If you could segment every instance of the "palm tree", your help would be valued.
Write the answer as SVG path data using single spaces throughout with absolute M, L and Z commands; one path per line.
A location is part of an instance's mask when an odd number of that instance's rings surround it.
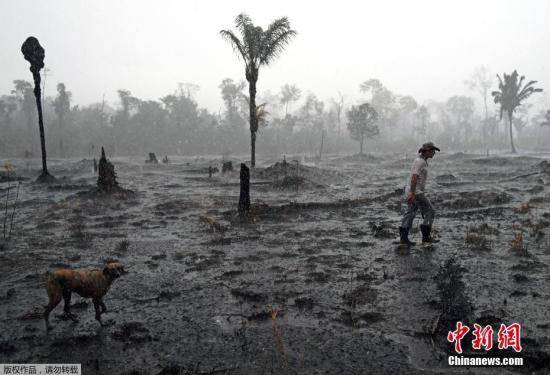
M 518 82 L 518 74 L 515 69 L 514 72 L 509 75 L 505 73 L 503 75 L 503 80 L 498 74 L 497 76 L 499 83 L 499 91 L 494 91 L 490 94 L 493 96 L 495 104 L 500 104 L 500 119 L 502 119 L 503 113 L 505 110 L 508 116 L 510 138 L 512 153 L 516 152 L 513 141 L 512 124 L 513 114 L 522 103 L 522 101 L 526 99 L 534 93 L 543 91 L 542 89 L 532 87 L 538 81 L 530 81 L 524 86 L 522 86 L 525 77 L 521 76 Z
M 296 101 L 300 98 L 301 94 L 301 90 L 295 85 L 294 84 L 290 85 L 289 84 L 285 84 L 285 85 L 281 87 L 281 96 L 280 101 L 284 106 L 285 104 L 285 118 L 287 117 L 288 113 L 288 109 L 289 103 Z
M 59 133 L 59 148 L 60 156 L 65 157 L 63 141 L 65 128 L 65 120 L 67 116 L 70 112 L 70 108 L 71 92 L 66 91 L 66 87 L 64 83 L 57 83 L 57 89 L 58 95 L 55 99 L 53 103 L 54 111 L 58 117 Z
M 360 155 L 362 155 L 364 139 L 373 137 L 379 134 L 379 129 L 376 123 L 379 118 L 377 111 L 368 102 L 357 106 L 353 106 L 347 111 L 348 123 L 347 125 L 350 137 L 360 143 Z
M 50 175 L 47 168 L 45 136 L 43 121 L 41 101 L 41 94 L 40 83 L 41 79 L 40 75 L 40 71 L 44 66 L 44 62 L 43 62 L 45 54 L 44 49 L 36 38 L 31 36 L 26 39 L 21 48 L 24 58 L 31 63 L 30 71 L 32 72 L 34 81 L 34 92 L 38 114 L 40 138 L 41 142 L 42 166 L 42 174 L 38 177 L 37 182 L 51 182 L 56 179 Z
M 249 16 L 243 13 L 237 16 L 235 20 L 235 25 L 241 35 L 242 39 L 239 39 L 231 30 L 221 30 L 220 33 L 223 38 L 230 42 L 233 48 L 243 60 L 245 64 L 245 77 L 249 84 L 249 99 L 250 119 L 251 145 L 251 167 L 255 167 L 255 147 L 256 133 L 258 130 L 258 121 L 256 100 L 256 86 L 260 66 L 265 65 L 269 65 L 283 51 L 285 47 L 296 34 L 296 32 L 290 28 L 289 20 L 285 16 L 272 22 L 265 31 L 260 27 L 253 24 Z

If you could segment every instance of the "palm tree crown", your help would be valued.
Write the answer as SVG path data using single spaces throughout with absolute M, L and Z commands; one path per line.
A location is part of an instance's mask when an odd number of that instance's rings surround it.
M 515 69 L 514 72 L 509 75 L 505 73 L 503 74 L 504 80 L 497 73 L 497 77 L 499 81 L 499 91 L 493 91 L 492 95 L 496 104 L 500 104 L 500 118 L 502 119 L 503 112 L 506 111 L 509 115 L 513 113 L 521 103 L 522 101 L 526 99 L 534 93 L 543 91 L 542 89 L 532 87 L 538 81 L 529 81 L 523 88 L 522 85 L 525 79 L 525 76 L 521 76 L 518 82 L 518 74 Z
M 220 33 L 222 37 L 230 42 L 233 48 L 243 60 L 245 64 L 245 77 L 249 84 L 250 129 L 251 133 L 251 166 L 255 167 L 255 140 L 258 129 L 258 108 L 255 103 L 256 91 L 256 85 L 258 78 L 258 72 L 261 65 L 268 65 L 273 61 L 281 54 L 285 47 L 296 34 L 296 31 L 291 29 L 288 18 L 283 17 L 272 22 L 265 31 L 260 27 L 253 24 L 249 16 L 243 13 L 237 16 L 235 20 L 235 25 L 241 36 L 241 40 L 230 30 L 221 30 Z
M 265 31 L 259 26 L 255 26 L 248 15 L 242 13 L 237 16 L 235 20 L 235 25 L 241 35 L 242 39 L 239 39 L 231 30 L 221 30 L 220 33 L 222 37 L 230 42 L 235 50 L 244 60 L 246 67 L 246 77 L 248 81 L 253 80 L 257 71 L 261 65 L 268 65 L 281 54 L 285 47 L 296 34 L 296 31 L 290 28 L 290 23 L 287 17 L 280 18 L 271 23 Z
M 500 104 L 500 120 L 502 118 L 504 110 L 508 113 L 511 148 L 513 153 L 515 153 L 515 149 L 513 141 L 512 128 L 512 120 L 513 114 L 523 101 L 536 92 L 541 92 L 542 89 L 533 87 L 537 81 L 529 81 L 526 85 L 522 86 L 526 76 L 519 76 L 516 70 L 511 74 L 503 73 L 503 80 L 498 74 L 497 76 L 499 83 L 499 91 L 494 91 L 490 94 L 493 96 L 495 104 Z

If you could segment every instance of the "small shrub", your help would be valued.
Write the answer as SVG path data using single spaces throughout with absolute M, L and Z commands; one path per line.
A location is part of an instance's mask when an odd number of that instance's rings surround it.
M 516 209 L 518 213 L 523 214 L 529 213 L 531 211 L 532 207 L 529 203 L 528 201 L 527 203 L 523 203 Z
M 269 305 L 269 314 L 271 318 L 272 324 L 272 331 L 278 353 L 282 356 L 284 365 L 288 371 L 289 368 L 289 364 L 284 345 L 282 334 L 278 326 L 277 321 L 277 317 L 279 313 L 279 310 Z
M 492 246 L 492 242 L 483 235 L 477 233 L 471 232 L 467 232 L 465 239 L 465 244 L 469 246 L 469 248 L 473 250 L 486 251 L 490 251 Z
M 518 225 L 513 225 L 514 236 L 511 242 L 510 243 L 512 252 L 513 251 L 519 255 L 527 255 L 527 247 L 524 242 L 524 231 L 522 227 Z
M 117 243 L 115 250 L 115 253 L 120 254 L 122 254 L 126 253 L 129 247 L 130 242 L 129 241 L 125 239 Z
M 490 226 L 487 223 L 483 222 L 480 224 L 472 225 L 467 229 L 467 233 L 474 233 L 480 235 L 497 235 L 500 233 L 499 230 Z

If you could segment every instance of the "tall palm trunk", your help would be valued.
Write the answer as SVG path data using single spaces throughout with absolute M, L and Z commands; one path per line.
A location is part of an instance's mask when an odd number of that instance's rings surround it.
M 48 168 L 47 170 L 46 156 L 45 135 L 44 131 L 42 111 L 41 98 L 40 80 L 40 76 L 39 72 L 33 72 L 33 77 L 35 85 L 34 92 L 35 97 L 36 101 L 38 115 L 39 127 L 41 145 L 42 165 L 42 176 L 46 176 L 49 175 Z
M 513 114 L 512 113 L 508 113 L 509 121 L 509 130 L 510 138 L 512 153 L 516 153 L 516 150 L 514 146 L 512 128 L 512 118 Z
M 251 131 L 251 167 L 255 167 L 255 147 L 256 137 L 256 133 Z
M 250 121 L 251 143 L 251 167 L 254 168 L 255 166 L 255 151 L 256 133 L 258 129 L 257 111 L 255 102 L 256 92 L 256 83 L 257 79 L 252 78 L 249 82 L 249 91 L 250 101 L 249 105 L 250 109 Z

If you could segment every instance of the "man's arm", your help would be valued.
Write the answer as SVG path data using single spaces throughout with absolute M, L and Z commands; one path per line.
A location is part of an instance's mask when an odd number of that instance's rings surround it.
M 415 198 L 416 184 L 417 186 L 418 175 L 416 174 L 412 174 L 411 177 L 409 195 L 407 201 L 412 204 L 414 202 Z

